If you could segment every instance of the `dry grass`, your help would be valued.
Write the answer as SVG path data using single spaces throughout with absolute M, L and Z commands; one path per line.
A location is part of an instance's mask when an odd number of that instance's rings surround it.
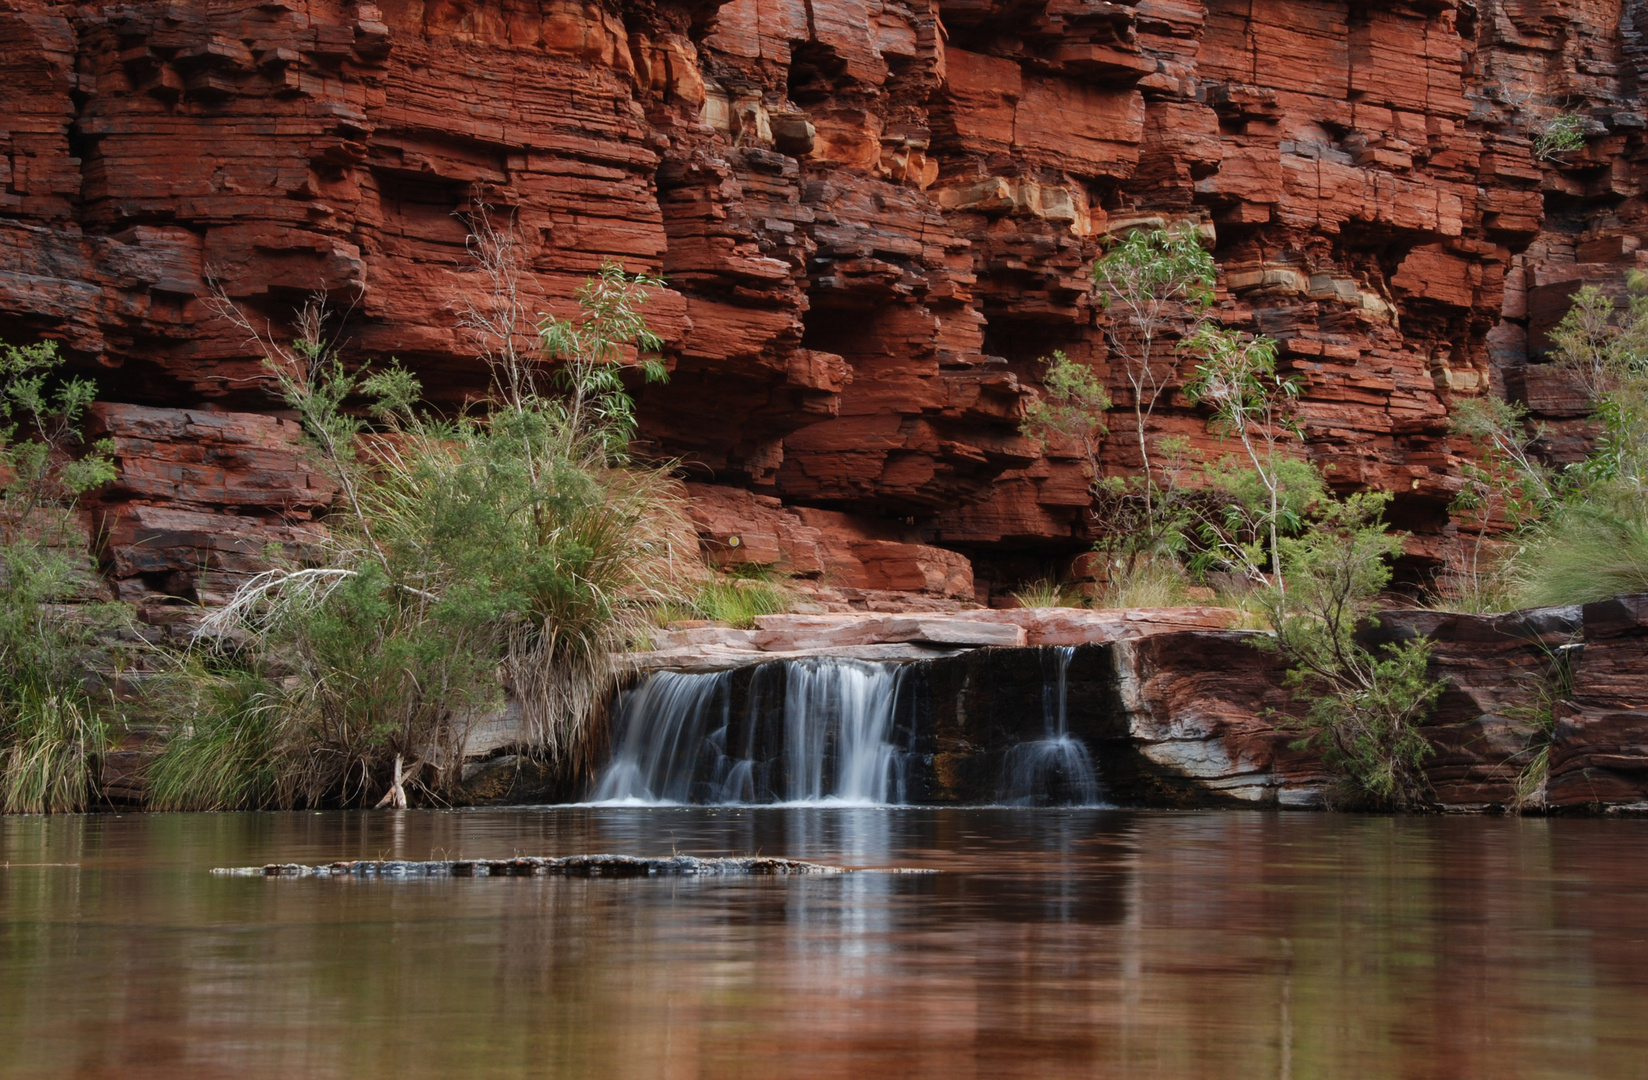
M 24 685 L 14 697 L 15 714 L 10 718 L 8 744 L 0 774 L 0 804 L 6 813 L 48 813 L 84 811 L 94 795 L 92 771 L 94 756 L 108 743 L 105 727 L 84 695 L 44 686 Z
M 1022 606 L 1028 608 L 1082 607 L 1086 606 L 1079 594 L 1071 587 L 1049 577 L 1031 582 L 1010 594 Z
M 1187 590 L 1191 586 L 1183 571 L 1177 564 L 1167 560 L 1141 560 L 1131 571 L 1113 570 L 1111 579 L 1103 588 L 1092 606 L 1109 609 L 1150 608 L 1186 606 L 1191 603 Z

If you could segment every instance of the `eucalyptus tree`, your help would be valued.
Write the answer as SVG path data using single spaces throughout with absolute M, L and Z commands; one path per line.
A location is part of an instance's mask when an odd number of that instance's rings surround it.
M 1146 518 L 1153 518 L 1156 498 L 1148 427 L 1155 409 L 1177 372 L 1177 352 L 1173 340 L 1191 340 L 1208 318 L 1215 299 L 1216 265 L 1195 225 L 1186 224 L 1177 227 L 1132 231 L 1096 262 L 1092 272 L 1099 299 L 1110 318 L 1104 332 L 1131 390 L 1135 433 L 1142 466 L 1142 484 Z
M 1224 516 L 1203 519 L 1202 530 L 1207 549 L 1254 580 L 1263 580 L 1266 565 L 1274 570 L 1278 592 L 1286 595 L 1279 537 L 1302 524 L 1304 509 L 1326 491 L 1314 466 L 1283 449 L 1283 442 L 1304 437 L 1291 409 L 1302 388 L 1298 380 L 1277 372 L 1275 340 L 1248 336 L 1229 329 L 1205 325 L 1187 347 L 1202 358 L 1184 392 L 1191 401 L 1211 407 L 1214 428 L 1238 441 L 1244 457 L 1212 467 L 1229 492 L 1241 496 L 1243 487 L 1255 489 L 1229 503 Z

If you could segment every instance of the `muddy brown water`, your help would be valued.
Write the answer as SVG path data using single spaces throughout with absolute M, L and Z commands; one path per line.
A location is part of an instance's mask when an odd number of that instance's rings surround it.
M 0 1069 L 5 1077 L 943 1077 L 1648 1077 L 1648 821 L 1382 818 L 1302 814 L 784 808 L 597 808 L 453 812 L 173 815 L 0 819 Z M 208 874 L 214 866 L 387 857 L 417 859 L 589 853 L 780 855 L 852 866 L 936 868 L 940 874 L 738 879 L 449 879 L 402 881 L 230 878 Z

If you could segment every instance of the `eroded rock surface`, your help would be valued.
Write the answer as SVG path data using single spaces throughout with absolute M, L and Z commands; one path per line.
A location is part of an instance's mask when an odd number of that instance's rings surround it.
M 963 649 L 1105 644 L 1194 629 L 1218 629 L 1231 625 L 1238 615 L 1229 609 L 1199 608 L 1092 610 L 1066 608 L 1021 608 L 943 613 L 779 615 L 757 616 L 752 630 L 710 625 L 681 626 L 655 633 L 651 650 L 631 655 L 630 660 L 635 669 L 711 670 L 806 656 L 834 656 L 868 660 L 917 660 Z
M 1479 616 L 1426 611 L 1388 611 L 1367 640 L 1371 646 L 1423 636 L 1432 641 L 1430 676 L 1445 681 L 1445 689 L 1422 731 L 1435 750 L 1424 766 L 1438 804 L 1452 810 L 1513 809 L 1587 810 L 1648 808 L 1648 758 L 1641 749 L 1648 726 L 1648 597 L 1627 597 L 1596 604 Z M 1200 804 L 1210 801 L 1309 806 L 1331 796 L 1331 780 L 1311 753 L 1292 747 L 1300 733 L 1276 723 L 1290 708 L 1277 655 L 1256 647 L 1256 633 L 1191 631 L 1165 633 L 1116 646 L 1120 702 L 1137 759 L 1118 758 L 1117 793 L 1143 801 Z
M 52 337 L 101 382 L 128 480 L 105 495 L 113 576 L 129 596 L 213 598 L 263 543 L 291 544 L 326 492 L 292 454 L 254 349 L 202 304 L 208 277 L 278 334 L 311 291 L 329 295 L 351 360 L 403 359 L 445 401 L 477 392 L 486 379 L 456 312 L 484 288 L 464 240 L 474 199 L 513 224 L 526 260 L 527 308 L 568 314 L 572 290 L 606 258 L 669 277 L 648 308 L 675 375 L 640 395 L 647 447 L 687 460 L 706 549 L 811 575 L 837 610 L 956 605 L 999 596 L 1086 548 L 1085 481 L 1069 447 L 1044 454 L 1016 432 L 1043 354 L 1055 347 L 1092 366 L 1129 402 L 1085 274 L 1105 235 L 1143 224 L 1195 220 L 1216 242 L 1224 320 L 1281 339 L 1285 367 L 1305 381 L 1310 450 L 1336 487 L 1392 490 L 1394 522 L 1412 533 L 1406 574 L 1442 570 L 1458 538 L 1446 508 L 1459 485 L 1459 444 L 1445 433 L 1454 403 L 1500 385 L 1551 422 L 1552 451 L 1572 457 L 1584 448 L 1584 396 L 1537 361 L 1570 291 L 1586 281 L 1614 289 L 1643 258 L 1640 0 L 1444 0 L 1376 5 L 1339 0 L 1134 0 L 1084 5 L 933 0 L 698 0 L 418 4 L 312 0 L 117 4 L 0 0 L 0 329 L 10 338 Z M 1531 137 L 1562 107 L 1580 115 L 1587 146 L 1554 160 L 1535 160 Z M 1203 416 L 1171 394 L 1156 425 L 1212 451 Z M 1112 472 L 1138 468 L 1122 423 L 1102 450 Z

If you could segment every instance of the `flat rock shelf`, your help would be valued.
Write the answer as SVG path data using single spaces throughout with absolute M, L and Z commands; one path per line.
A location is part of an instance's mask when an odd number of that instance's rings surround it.
M 555 876 L 586 877 L 711 876 L 813 875 L 873 872 L 888 873 L 921 873 L 930 871 L 899 869 L 867 871 L 788 859 L 764 857 L 698 858 L 681 854 L 660 859 L 608 854 L 439 861 L 363 860 L 314 865 L 292 864 L 270 864 L 258 867 L 214 868 L 212 874 L 237 876 L 276 877 L 405 878 L 424 877 L 538 877 Z

